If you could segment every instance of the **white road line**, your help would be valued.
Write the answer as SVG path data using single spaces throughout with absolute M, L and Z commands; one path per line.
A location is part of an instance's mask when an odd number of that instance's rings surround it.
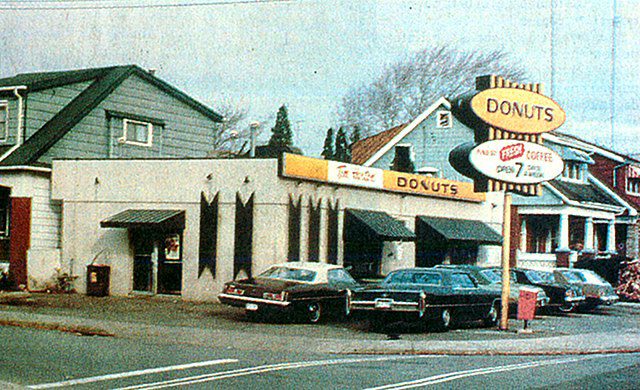
M 132 377 L 171 371 L 183 370 L 200 367 L 204 367 L 222 364 L 239 362 L 237 359 L 219 359 L 213 360 L 163 367 L 146 369 L 134 371 L 126 372 L 83 378 L 68 380 L 59 382 L 42 384 L 27 386 L 28 389 L 46 389 L 85 384 L 103 381 L 113 380 Z
M 209 374 L 152 383 L 144 384 L 122 388 L 117 390 L 143 390 L 158 389 L 188 385 L 213 381 L 230 378 L 284 370 L 312 367 L 367 362 L 374 362 L 396 360 L 428 358 L 437 357 L 434 355 L 407 355 L 403 356 L 388 356 L 372 358 L 331 359 L 327 360 L 308 361 L 284 363 L 265 365 Z
M 408 389 L 447 382 L 468 377 L 484 375 L 508 371 L 512 371 L 544 366 L 570 363 L 589 359 L 602 358 L 611 355 L 597 355 L 595 356 L 586 356 L 567 359 L 558 359 L 537 361 L 508 365 L 503 366 L 482 368 L 455 372 L 437 375 L 412 381 L 398 383 L 365 389 L 368 390 L 397 390 Z

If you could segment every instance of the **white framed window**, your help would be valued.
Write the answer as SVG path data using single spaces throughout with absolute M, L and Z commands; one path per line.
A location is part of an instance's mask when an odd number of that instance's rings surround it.
M 123 135 L 120 139 L 120 142 L 141 146 L 151 147 L 153 143 L 153 125 L 152 123 L 135 120 L 124 118 L 123 121 Z
M 4 101 L 0 101 L 0 141 L 6 141 L 8 137 L 9 131 L 9 117 L 8 102 Z
M 635 194 L 640 195 L 640 178 L 627 178 L 626 189 L 627 193 Z
M 573 161 L 565 161 L 564 168 L 562 175 L 562 178 L 577 181 L 584 181 L 583 168 L 583 164 Z
M 451 128 L 452 126 L 452 116 L 450 111 L 438 111 L 436 114 L 436 127 L 439 128 Z

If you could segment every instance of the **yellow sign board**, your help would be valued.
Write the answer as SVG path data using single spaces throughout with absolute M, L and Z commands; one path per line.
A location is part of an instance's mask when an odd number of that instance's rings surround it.
M 292 154 L 284 154 L 282 164 L 281 175 L 286 177 L 310 180 L 342 185 L 360 187 L 426 196 L 438 197 L 480 202 L 485 201 L 485 193 L 474 193 L 473 183 L 460 182 L 400 172 L 383 170 L 378 168 L 366 167 L 358 165 L 318 159 Z
M 558 128 L 563 124 L 566 118 L 566 114 L 558 104 L 550 98 L 532 91 L 516 88 L 489 88 L 478 93 L 471 100 L 471 109 L 483 121 L 494 127 L 517 133 L 536 134 L 548 132 Z

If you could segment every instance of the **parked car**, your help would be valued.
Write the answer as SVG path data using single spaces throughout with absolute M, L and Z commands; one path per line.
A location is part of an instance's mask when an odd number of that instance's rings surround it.
M 490 289 L 494 289 L 501 294 L 502 290 L 502 269 L 497 267 L 484 267 L 473 265 L 436 265 L 436 268 L 458 268 L 466 270 L 475 278 L 478 283 Z M 511 277 L 509 301 L 510 309 L 515 311 L 520 294 L 520 288 L 525 287 L 536 290 L 537 296 L 537 307 L 543 307 L 550 301 L 543 289 L 535 286 L 526 286 L 517 282 L 515 275 L 512 271 L 511 273 Z
M 516 280 L 519 284 L 536 286 L 542 288 L 545 292 L 549 300 L 547 307 L 556 309 L 562 312 L 570 312 L 574 310 L 577 305 L 585 301 L 585 297 L 580 287 L 564 283 L 560 283 L 555 280 L 552 272 L 528 269 L 514 268 L 512 270 Z
M 355 313 L 359 311 L 368 315 L 373 324 L 378 327 L 394 320 L 417 321 L 422 320 L 434 325 L 440 330 L 447 330 L 456 322 L 476 320 L 483 320 L 486 326 L 496 325 L 499 316 L 500 302 L 500 294 L 494 289 L 488 289 L 476 282 L 467 270 L 439 268 L 408 268 L 391 272 L 379 285 L 367 286 L 354 292 L 350 302 L 350 310 Z
M 581 287 L 586 299 L 582 307 L 588 310 L 601 305 L 611 305 L 619 300 L 619 298 L 611 284 L 593 271 L 585 269 L 569 268 L 558 268 L 554 270 L 554 275 L 557 281 Z
M 222 293 L 218 295 L 218 299 L 224 304 L 243 308 L 250 315 L 260 314 L 300 318 L 310 323 L 316 323 L 320 321 L 327 315 L 344 315 L 348 313 L 348 300 L 353 289 L 360 286 L 342 266 L 309 262 L 289 262 L 271 266 L 256 277 L 226 283 Z

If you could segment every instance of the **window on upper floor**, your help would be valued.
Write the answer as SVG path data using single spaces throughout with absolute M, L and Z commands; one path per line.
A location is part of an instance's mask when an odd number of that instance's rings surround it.
M 0 141 L 7 140 L 8 136 L 8 128 L 9 124 L 8 111 L 8 103 L 5 101 L 0 101 Z
M 119 141 L 129 144 L 132 144 L 142 146 L 152 146 L 153 142 L 153 124 L 149 122 L 145 122 L 141 121 L 124 118 L 123 121 L 123 134 Z
M 640 178 L 627 178 L 626 189 L 627 193 L 631 193 L 635 194 L 640 195 Z
M 436 127 L 439 128 L 451 128 L 452 126 L 452 116 L 450 111 L 439 111 L 437 112 L 436 121 Z
M 564 169 L 562 175 L 563 178 L 573 180 L 580 181 L 584 181 L 584 175 L 583 164 L 579 162 L 571 161 L 565 161 L 564 165 Z

